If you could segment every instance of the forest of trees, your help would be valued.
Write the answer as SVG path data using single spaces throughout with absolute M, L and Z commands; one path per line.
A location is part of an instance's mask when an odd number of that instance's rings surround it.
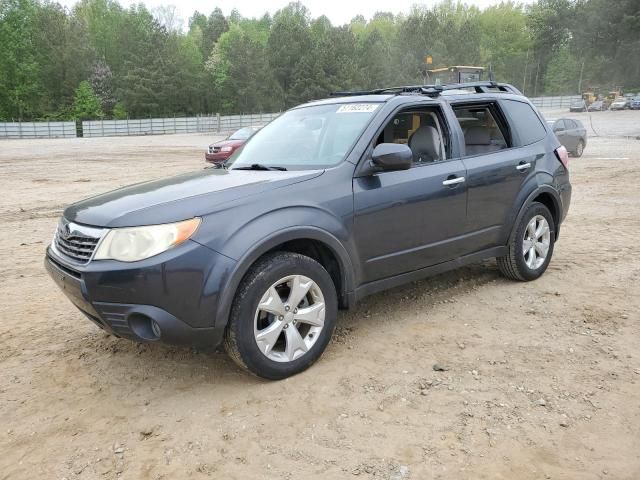
M 215 112 L 242 113 L 279 111 L 306 100 L 327 96 L 330 91 L 421 83 L 424 55 L 433 55 L 434 65 L 490 65 L 496 80 L 512 83 L 529 95 L 574 94 L 587 87 L 640 89 L 640 0 L 542 0 L 526 6 L 508 1 L 486 9 L 446 0 L 432 7 L 416 6 L 407 14 L 377 13 L 369 20 L 360 15 L 344 25 L 334 26 L 325 15 L 314 19 L 302 3 L 293 3 L 271 16 L 244 18 L 236 10 L 226 17 L 218 7 L 208 14 L 195 12 L 184 29 L 177 20 L 175 8 L 165 7 L 151 11 L 141 3 L 126 9 L 114 0 L 82 0 L 69 10 L 54 2 L 38 0 L 0 0 L 0 120 L 115 118 L 186 115 Z

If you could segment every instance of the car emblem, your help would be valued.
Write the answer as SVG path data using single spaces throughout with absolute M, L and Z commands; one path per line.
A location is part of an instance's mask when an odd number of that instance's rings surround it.
M 71 235 L 70 227 L 69 224 L 65 224 L 60 230 L 60 236 L 62 239 L 67 240 Z

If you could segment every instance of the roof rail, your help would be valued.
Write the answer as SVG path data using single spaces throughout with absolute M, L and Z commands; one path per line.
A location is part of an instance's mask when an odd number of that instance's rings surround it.
M 500 92 L 517 94 L 518 95 L 522 95 L 518 89 L 512 85 L 507 83 L 500 83 L 493 81 L 480 81 L 476 82 L 460 83 L 443 85 L 443 90 L 450 90 L 474 88 L 477 93 L 486 93 L 492 90 L 497 90 Z
M 474 88 L 475 93 L 486 93 L 495 90 L 506 93 L 511 93 L 521 95 L 521 92 L 515 87 L 506 83 L 499 83 L 492 81 L 482 81 L 480 82 L 459 83 L 440 85 L 422 85 L 406 86 L 390 87 L 371 90 L 333 92 L 329 95 L 333 97 L 342 96 L 377 95 L 384 94 L 390 95 L 411 94 L 417 94 L 426 95 L 432 97 L 437 97 L 444 91 Z

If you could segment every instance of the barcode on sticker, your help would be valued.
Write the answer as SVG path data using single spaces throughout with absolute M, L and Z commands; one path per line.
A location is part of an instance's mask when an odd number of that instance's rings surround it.
M 373 112 L 378 108 L 378 104 L 362 103 L 356 103 L 352 104 L 347 104 L 341 105 L 338 109 L 336 113 L 369 113 Z

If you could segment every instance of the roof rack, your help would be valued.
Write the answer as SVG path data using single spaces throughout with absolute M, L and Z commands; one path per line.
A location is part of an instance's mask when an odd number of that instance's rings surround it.
M 521 95 L 521 92 L 515 87 L 506 83 L 499 83 L 492 81 L 482 81 L 480 82 L 459 83 L 440 85 L 420 85 L 391 87 L 361 91 L 353 91 L 333 92 L 329 95 L 333 97 L 342 96 L 377 95 L 385 94 L 389 95 L 414 94 L 426 95 L 432 97 L 438 97 L 442 92 L 452 90 L 465 90 L 471 88 L 475 89 L 475 93 L 487 93 L 493 91 Z

